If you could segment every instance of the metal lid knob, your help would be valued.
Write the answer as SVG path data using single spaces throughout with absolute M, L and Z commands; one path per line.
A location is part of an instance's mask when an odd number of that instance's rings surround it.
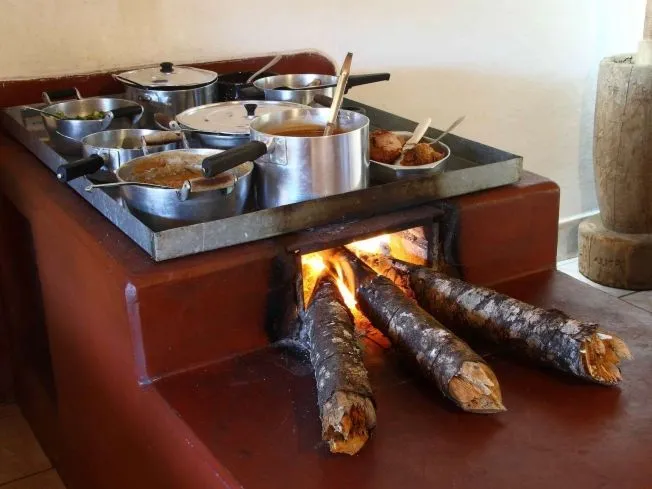
M 244 107 L 247 112 L 247 117 L 255 117 L 255 112 L 258 106 L 256 105 L 258 104 L 244 104 Z

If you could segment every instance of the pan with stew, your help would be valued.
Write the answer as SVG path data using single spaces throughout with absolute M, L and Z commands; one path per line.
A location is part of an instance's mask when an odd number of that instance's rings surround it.
M 220 154 L 222 150 L 208 149 L 182 149 L 161 152 L 133 159 L 119 168 L 116 173 L 121 194 L 130 211 L 153 229 L 160 230 L 229 217 L 243 213 L 247 209 L 252 182 L 253 163 L 246 161 L 236 163 L 230 162 L 214 163 L 215 173 L 209 177 L 205 176 L 201 163 L 209 163 Z
M 269 208 L 349 192 L 367 187 L 369 180 L 369 120 L 364 114 L 340 109 L 335 132 L 329 136 L 322 136 L 331 110 L 324 108 L 301 108 L 266 114 L 253 120 L 250 125 L 250 142 L 219 154 L 216 158 L 202 164 L 205 175 L 214 175 L 213 166 L 227 162 L 255 161 L 256 169 L 256 195 L 258 208 Z

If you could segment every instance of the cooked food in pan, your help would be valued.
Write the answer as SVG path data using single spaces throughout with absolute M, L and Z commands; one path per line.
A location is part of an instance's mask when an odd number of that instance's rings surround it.
M 183 161 L 173 162 L 168 156 L 154 159 L 141 161 L 143 162 L 134 167 L 129 180 L 142 183 L 147 183 L 159 185 L 163 185 L 175 188 L 181 188 L 185 181 L 203 177 L 203 175 L 200 167 Z
M 436 150 L 426 143 L 418 143 L 415 147 L 407 151 L 406 152 L 401 163 L 402 166 L 418 166 L 433 163 L 444 158 L 445 154 Z
M 383 130 L 375 130 L 370 135 L 370 158 L 374 161 L 389 164 L 395 164 L 400 157 L 407 138 L 391 131 Z M 446 156 L 445 153 L 438 151 L 427 143 L 419 143 L 413 148 L 409 150 L 405 153 L 401 162 L 401 166 L 418 166 L 433 163 L 442 159 Z
M 98 111 L 94 111 L 90 114 L 86 114 L 68 115 L 58 110 L 55 114 L 59 119 L 68 120 L 101 120 L 106 116 L 106 112 Z

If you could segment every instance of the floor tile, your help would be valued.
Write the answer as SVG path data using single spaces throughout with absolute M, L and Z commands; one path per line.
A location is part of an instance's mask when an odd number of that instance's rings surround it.
M 0 484 L 2 484 L 40 472 L 51 468 L 51 464 L 43 452 L 25 419 L 19 414 L 0 418 Z
M 652 291 L 642 291 L 640 292 L 636 292 L 623 298 L 627 302 L 650 312 L 652 312 Z
M 562 261 L 557 264 L 557 269 L 562 272 L 597 289 L 616 297 L 623 297 L 633 293 L 633 291 L 629 290 L 608 287 L 595 283 L 580 273 L 578 267 L 578 262 L 577 258 Z
M 0 418 L 13 415 L 20 415 L 20 410 L 16 404 L 0 404 Z
M 49 470 L 21 479 L 2 486 L 2 489 L 66 489 L 54 468 Z

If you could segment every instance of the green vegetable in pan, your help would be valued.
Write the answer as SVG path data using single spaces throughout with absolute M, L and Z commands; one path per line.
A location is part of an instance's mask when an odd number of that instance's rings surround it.
M 75 115 L 67 115 L 61 111 L 57 111 L 54 116 L 64 120 L 101 120 L 106 116 L 106 112 L 98 111 L 93 111 L 92 113 L 83 115 L 79 114 Z

